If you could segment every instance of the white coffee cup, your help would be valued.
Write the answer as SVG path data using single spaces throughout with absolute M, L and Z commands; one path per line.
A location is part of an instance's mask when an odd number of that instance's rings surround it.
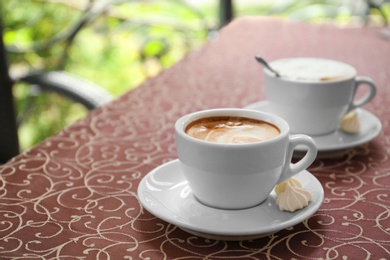
M 286 121 L 275 115 L 253 110 L 230 108 L 199 111 L 189 114 L 177 120 L 175 128 L 176 145 L 181 169 L 188 182 L 191 189 L 196 198 L 203 204 L 213 207 L 225 209 L 241 209 L 255 206 L 263 202 L 269 195 L 275 185 L 306 169 L 316 159 L 317 151 L 315 143 L 311 137 L 304 135 L 289 136 L 289 126 Z M 201 118 L 220 117 L 225 116 L 249 118 L 263 121 L 277 127 L 280 132 L 276 137 L 266 141 L 240 144 L 223 143 L 213 142 L 197 139 L 184 132 L 189 124 Z M 305 156 L 296 163 L 291 163 L 292 155 L 295 148 L 302 145 L 308 149 Z
M 333 60 L 314 58 L 289 58 L 270 62 L 270 66 L 280 74 L 279 78 L 265 68 L 265 89 L 267 98 L 269 102 L 269 111 L 278 115 L 283 118 L 289 123 L 292 133 L 298 133 L 312 135 L 323 135 L 328 134 L 337 130 L 339 126 L 339 119 L 348 112 L 369 102 L 376 95 L 376 87 L 374 83 L 370 78 L 357 76 L 356 69 L 345 63 Z M 362 86 L 367 86 L 368 90 L 365 95 L 354 101 L 357 89 Z

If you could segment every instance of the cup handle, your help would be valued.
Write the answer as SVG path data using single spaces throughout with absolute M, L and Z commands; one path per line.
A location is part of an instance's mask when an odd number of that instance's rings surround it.
M 369 78 L 367 77 L 356 77 L 355 86 L 355 95 L 356 93 L 358 88 L 363 84 L 367 85 L 369 88 L 369 92 L 358 100 L 352 102 L 348 110 L 349 111 L 350 111 L 358 107 L 360 107 L 367 103 L 376 95 L 376 91 L 377 91 L 375 83 Z
M 283 170 L 282 174 L 277 183 L 278 184 L 290 178 L 299 173 L 307 168 L 313 163 L 316 158 L 317 154 L 317 149 L 315 141 L 310 137 L 306 135 L 299 134 L 297 135 L 293 135 L 289 137 L 289 147 L 286 156 L 285 166 Z M 294 151 L 298 145 L 302 145 L 307 147 L 308 149 L 304 157 L 299 160 L 299 161 L 295 163 L 291 163 L 292 157 Z

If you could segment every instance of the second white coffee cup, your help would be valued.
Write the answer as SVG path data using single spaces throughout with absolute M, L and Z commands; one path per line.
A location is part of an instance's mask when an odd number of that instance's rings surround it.
M 316 58 L 301 58 L 288 58 L 270 62 L 270 64 L 275 70 L 279 72 L 280 77 L 276 76 L 271 72 L 264 68 L 265 80 L 264 84 L 267 98 L 269 102 L 269 110 L 285 119 L 290 125 L 292 133 L 299 133 L 311 135 L 326 135 L 338 129 L 340 119 L 348 112 L 369 102 L 376 95 L 376 87 L 374 82 L 370 78 L 358 76 L 356 70 L 348 64 L 341 62 L 332 60 Z M 367 86 L 366 94 L 356 100 L 355 99 L 359 87 Z
M 213 207 L 225 209 L 241 209 L 255 206 L 263 202 L 269 195 L 275 185 L 306 169 L 316 159 L 317 149 L 313 139 L 305 135 L 296 135 L 290 136 L 289 126 L 286 121 L 275 115 L 258 111 L 234 108 L 229 109 L 215 109 L 196 112 L 179 118 L 175 125 L 175 134 L 177 150 L 181 168 L 195 197 L 203 204 Z M 234 117 L 254 119 L 266 122 L 276 127 L 280 132 L 277 136 L 265 141 L 239 144 L 212 142 L 195 138 L 186 133 L 187 126 L 198 119 L 214 117 Z M 307 146 L 307 154 L 296 163 L 291 163 L 292 155 L 296 146 Z

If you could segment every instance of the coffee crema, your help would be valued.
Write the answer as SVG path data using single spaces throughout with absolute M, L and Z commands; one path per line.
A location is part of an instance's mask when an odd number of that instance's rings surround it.
M 345 63 L 340 62 L 332 60 L 316 58 L 293 58 L 289 59 L 283 59 L 274 61 L 269 64 L 284 78 L 299 81 L 326 82 L 324 81 L 338 81 L 348 79 L 354 77 L 356 74 L 356 70 L 351 66 Z
M 274 125 L 264 121 L 242 117 L 234 117 L 223 116 L 219 117 L 211 117 L 199 119 L 192 122 L 185 129 L 186 134 L 198 139 L 212 142 L 230 144 L 239 144 L 260 142 L 272 139 L 280 134 L 280 130 Z

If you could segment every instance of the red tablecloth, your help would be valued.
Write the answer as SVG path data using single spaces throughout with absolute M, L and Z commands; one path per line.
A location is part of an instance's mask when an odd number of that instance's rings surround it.
M 86 118 L 8 162 L 0 168 L 0 258 L 39 259 L 264 259 L 390 259 L 390 107 L 390 42 L 380 36 L 380 28 L 358 28 L 340 29 L 330 25 L 314 25 L 268 18 L 239 18 L 223 29 L 217 37 L 198 50 L 193 52 L 176 65 L 109 104 L 94 111 Z M 263 238 L 238 242 L 216 241 L 191 235 L 143 210 L 136 194 L 139 181 L 152 169 L 177 157 L 173 138 L 173 125 L 177 118 L 189 112 L 208 108 L 227 107 L 242 107 L 264 99 L 262 67 L 254 61 L 254 55 L 262 55 L 266 60 L 295 56 L 313 56 L 335 59 L 354 65 L 359 74 L 373 78 L 378 87 L 378 94 L 372 102 L 364 107 L 381 120 L 383 127 L 380 135 L 370 142 L 351 149 L 343 156 L 333 159 L 318 159 L 309 169 L 322 183 L 325 193 L 324 203 L 313 216 L 299 224 Z

